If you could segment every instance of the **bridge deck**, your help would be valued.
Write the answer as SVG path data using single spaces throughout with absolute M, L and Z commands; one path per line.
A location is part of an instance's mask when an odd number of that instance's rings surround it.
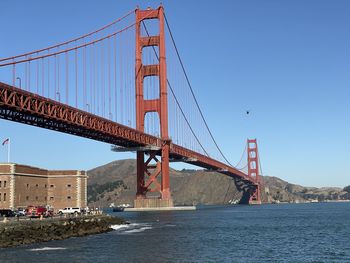
M 125 147 L 140 147 L 149 145 L 160 148 L 163 143 L 162 139 L 156 137 L 139 131 L 90 113 L 38 95 L 12 86 L 4 83 L 0 82 L 0 118 L 57 131 L 88 138 L 95 140 Z M 255 184 L 255 182 L 244 173 L 234 168 L 214 159 L 172 143 L 170 143 L 170 158 L 174 161 L 181 161 L 212 170 L 243 180 L 247 184 Z

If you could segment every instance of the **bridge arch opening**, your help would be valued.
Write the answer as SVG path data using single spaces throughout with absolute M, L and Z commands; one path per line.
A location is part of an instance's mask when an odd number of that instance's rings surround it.
M 249 154 L 251 158 L 256 158 L 256 152 L 255 151 L 251 151 Z
M 155 65 L 159 64 L 159 47 L 157 46 L 147 46 L 142 48 L 142 64 L 145 65 Z
M 251 169 L 256 169 L 257 167 L 256 168 L 256 163 L 254 162 L 250 162 L 249 166 L 250 166 Z
M 142 37 L 153 36 L 158 36 L 160 33 L 159 27 L 160 29 L 159 19 L 157 18 L 153 18 L 155 19 L 146 19 L 142 20 L 141 25 L 141 35 Z
M 159 81 L 159 76 L 148 76 L 144 78 L 143 83 L 143 89 L 144 99 L 147 100 L 159 99 L 160 98 Z
M 156 112 L 147 112 L 145 116 L 145 123 L 144 121 L 145 132 L 151 135 L 158 137 L 160 137 L 160 123 L 159 114 Z

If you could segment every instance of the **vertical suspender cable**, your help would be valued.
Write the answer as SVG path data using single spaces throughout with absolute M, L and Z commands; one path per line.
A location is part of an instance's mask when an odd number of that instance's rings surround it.
M 29 59 L 28 64 L 28 91 L 30 91 L 31 81 L 31 62 Z
M 92 59 L 93 67 L 93 98 L 92 102 L 93 106 L 93 110 L 92 110 L 96 115 L 96 64 L 95 53 L 96 51 L 95 44 L 93 44 L 93 55 Z
M 77 109 L 78 106 L 78 69 L 77 54 L 78 56 L 77 51 L 77 49 L 75 49 L 75 92 L 76 90 L 75 99 L 75 105 Z
M 42 73 L 42 94 L 40 95 L 44 96 L 44 83 L 45 79 L 44 78 L 45 74 L 44 76 L 44 58 L 41 59 Z
M 68 106 L 69 94 L 69 56 L 68 58 L 69 54 L 67 51 L 65 55 L 66 65 L 66 90 L 65 94 L 66 99 L 66 103 Z
M 57 63 L 56 54 L 54 57 L 54 95 L 53 97 L 56 101 L 57 91 Z
M 115 119 L 116 123 L 118 121 L 117 116 L 117 104 L 118 106 L 117 99 L 117 47 L 116 34 L 114 37 L 114 87 L 115 97 L 114 101 L 115 109 Z
M 15 86 L 16 74 L 16 64 L 13 64 L 12 75 L 12 85 Z M 13 61 L 14 63 L 14 58 Z
M 24 79 L 25 86 L 24 84 L 25 88 L 23 89 L 27 90 L 28 88 L 28 65 L 29 64 L 25 63 L 25 81 Z
M 108 43 L 108 111 L 109 119 L 111 119 L 112 121 L 111 110 L 111 69 L 110 46 L 110 40 L 109 38 L 107 39 Z
M 82 109 L 86 109 L 86 45 L 83 50 L 83 104 Z M 85 38 L 84 41 L 85 43 Z
M 50 98 L 50 57 L 47 58 L 48 64 L 48 82 L 47 86 L 48 92 L 48 98 Z M 50 52 L 48 49 L 48 53 Z
M 37 85 L 36 83 L 37 87 L 37 94 L 39 94 L 39 60 L 36 61 L 37 67 L 36 77 L 37 79 Z
M 57 60 L 58 66 L 58 70 L 57 75 L 58 73 L 57 84 L 57 93 L 59 103 L 61 101 L 60 86 L 60 59 L 59 61 L 60 56 L 58 54 Z
M 123 114 L 123 67 L 123 43 L 122 36 L 123 36 L 121 33 L 120 40 L 120 97 L 120 114 L 121 120 L 120 120 L 123 125 L 123 119 L 124 121 Z
M 91 112 L 92 112 L 92 108 L 93 92 L 93 46 L 90 46 L 90 75 L 89 73 L 90 77 L 90 91 L 89 102 L 89 106 L 88 111 Z
M 102 85 L 101 98 L 101 108 L 102 106 L 101 114 L 104 118 L 105 114 L 105 76 L 106 76 L 105 72 L 104 55 L 104 42 L 101 42 L 101 81 Z

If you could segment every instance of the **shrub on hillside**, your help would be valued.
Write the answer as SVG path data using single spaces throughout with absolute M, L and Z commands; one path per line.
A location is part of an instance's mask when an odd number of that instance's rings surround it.
M 111 192 L 117 188 L 122 187 L 123 187 L 125 190 L 126 186 L 123 181 L 124 180 L 120 180 L 113 182 L 109 182 L 100 185 L 95 183 L 95 184 L 90 185 L 87 187 L 88 195 L 88 202 L 93 202 L 97 201 L 98 198 L 97 198 L 99 194 L 103 199 L 105 191 L 106 192 Z

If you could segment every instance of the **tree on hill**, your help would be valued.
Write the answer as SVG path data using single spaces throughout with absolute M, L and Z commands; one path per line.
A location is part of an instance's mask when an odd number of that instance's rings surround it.
M 349 193 L 350 193 L 350 185 L 345 187 L 344 188 L 343 190 Z
M 117 180 L 119 181 L 112 182 L 108 182 L 100 185 L 95 183 L 96 184 L 88 185 L 88 202 L 94 202 L 98 200 L 98 199 L 99 194 L 101 198 L 103 198 L 105 192 L 111 192 L 115 189 L 121 187 L 123 187 L 125 190 L 127 186 L 124 184 L 123 180 Z

